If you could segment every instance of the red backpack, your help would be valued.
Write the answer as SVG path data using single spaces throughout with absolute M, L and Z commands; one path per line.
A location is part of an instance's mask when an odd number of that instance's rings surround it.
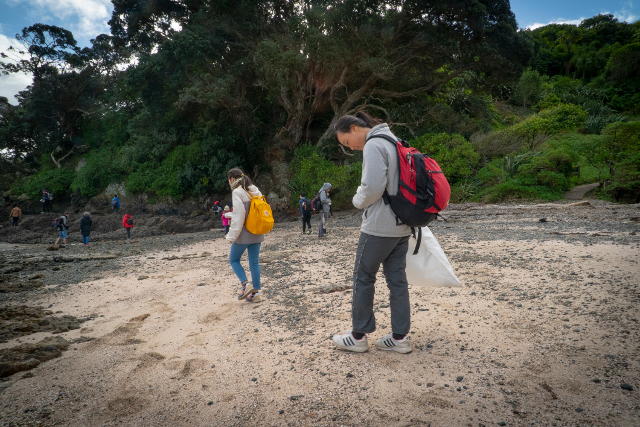
M 376 134 L 366 140 L 376 137 L 384 138 L 395 145 L 398 153 L 399 173 L 399 185 L 397 194 L 393 196 L 389 195 L 386 190 L 383 196 L 384 202 L 389 205 L 396 216 L 396 223 L 404 224 L 413 228 L 418 227 L 418 243 L 413 254 L 418 252 L 421 239 L 421 231 L 419 227 L 426 226 L 437 217 L 439 213 L 447 207 L 451 193 L 450 185 L 436 161 L 430 157 L 421 153 L 406 142 L 401 140 L 398 141 L 388 135 Z

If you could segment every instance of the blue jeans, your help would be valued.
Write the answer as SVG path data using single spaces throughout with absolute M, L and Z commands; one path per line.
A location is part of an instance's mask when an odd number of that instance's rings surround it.
M 259 255 L 261 243 L 247 244 L 239 244 L 233 243 L 231 246 L 229 261 L 234 272 L 241 282 L 247 281 L 247 277 L 245 271 L 240 262 L 241 257 L 245 250 L 247 250 L 252 280 L 252 285 L 254 289 L 259 290 L 261 289 L 260 280 L 260 276 Z
M 89 236 L 87 235 L 82 235 L 82 238 L 83 244 L 89 244 Z

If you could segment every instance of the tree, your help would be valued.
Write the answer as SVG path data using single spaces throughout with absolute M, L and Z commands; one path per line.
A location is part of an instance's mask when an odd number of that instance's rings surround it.
M 514 98 L 515 98 L 522 102 L 523 107 L 527 107 L 527 103 L 534 104 L 539 100 L 542 87 L 542 80 L 538 71 L 532 70 L 525 70 L 523 73 L 515 89 Z

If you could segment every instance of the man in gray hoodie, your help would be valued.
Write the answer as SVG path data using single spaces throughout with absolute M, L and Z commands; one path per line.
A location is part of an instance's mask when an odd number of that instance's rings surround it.
M 384 200 L 385 191 L 390 195 L 394 195 L 398 192 L 399 169 L 397 149 L 394 144 L 383 138 L 375 137 L 384 134 L 398 140 L 391 132 L 388 126 L 362 112 L 358 112 L 353 116 L 344 116 L 336 124 L 337 138 L 342 145 L 355 150 L 363 150 L 363 158 L 361 184 L 352 200 L 354 207 L 364 210 L 354 269 L 352 320 L 353 330 L 341 335 L 334 335 L 333 340 L 338 348 L 349 351 L 362 352 L 369 350 L 366 334 L 374 332 L 376 327 L 373 305 L 377 272 L 382 264 L 387 286 L 390 291 L 390 304 L 392 332 L 376 341 L 376 347 L 380 350 L 387 350 L 402 353 L 410 353 L 412 349 L 407 335 L 410 328 L 410 306 L 407 277 L 405 271 L 409 237 L 411 233 L 410 227 L 398 222 L 391 208 Z
M 319 235 L 317 236 L 320 238 L 324 238 L 327 231 L 326 226 L 328 218 L 331 208 L 331 203 L 330 192 L 333 186 L 329 183 L 325 183 L 319 192 L 320 200 L 322 204 L 322 209 L 320 213 Z

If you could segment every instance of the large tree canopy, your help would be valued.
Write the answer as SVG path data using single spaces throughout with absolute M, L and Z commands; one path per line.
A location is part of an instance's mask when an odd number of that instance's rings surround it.
M 20 95 L 20 105 L 2 108 L 2 147 L 34 161 L 51 152 L 51 160 L 60 167 L 60 159 L 81 145 L 91 150 L 108 150 L 121 173 L 129 177 L 137 191 L 146 187 L 182 189 L 197 188 L 207 192 L 220 184 L 212 177 L 232 163 L 248 168 L 269 168 L 269 162 L 282 161 L 285 153 L 305 144 L 324 144 L 337 117 L 364 108 L 413 132 L 458 130 L 467 136 L 481 126 L 466 116 L 487 113 L 482 98 L 500 94 L 515 81 L 530 59 L 534 48 L 529 35 L 519 32 L 508 0 L 447 0 L 443 1 L 393 0 L 216 0 L 113 0 L 112 36 L 102 35 L 93 40 L 92 48 L 79 49 L 70 31 L 40 24 L 25 29 L 21 37 L 28 59 L 3 63 L 4 72 L 33 72 L 35 83 Z M 191 160 L 180 163 L 169 154 L 186 145 L 192 152 Z M 170 175 L 181 177 L 177 182 L 157 181 Z

